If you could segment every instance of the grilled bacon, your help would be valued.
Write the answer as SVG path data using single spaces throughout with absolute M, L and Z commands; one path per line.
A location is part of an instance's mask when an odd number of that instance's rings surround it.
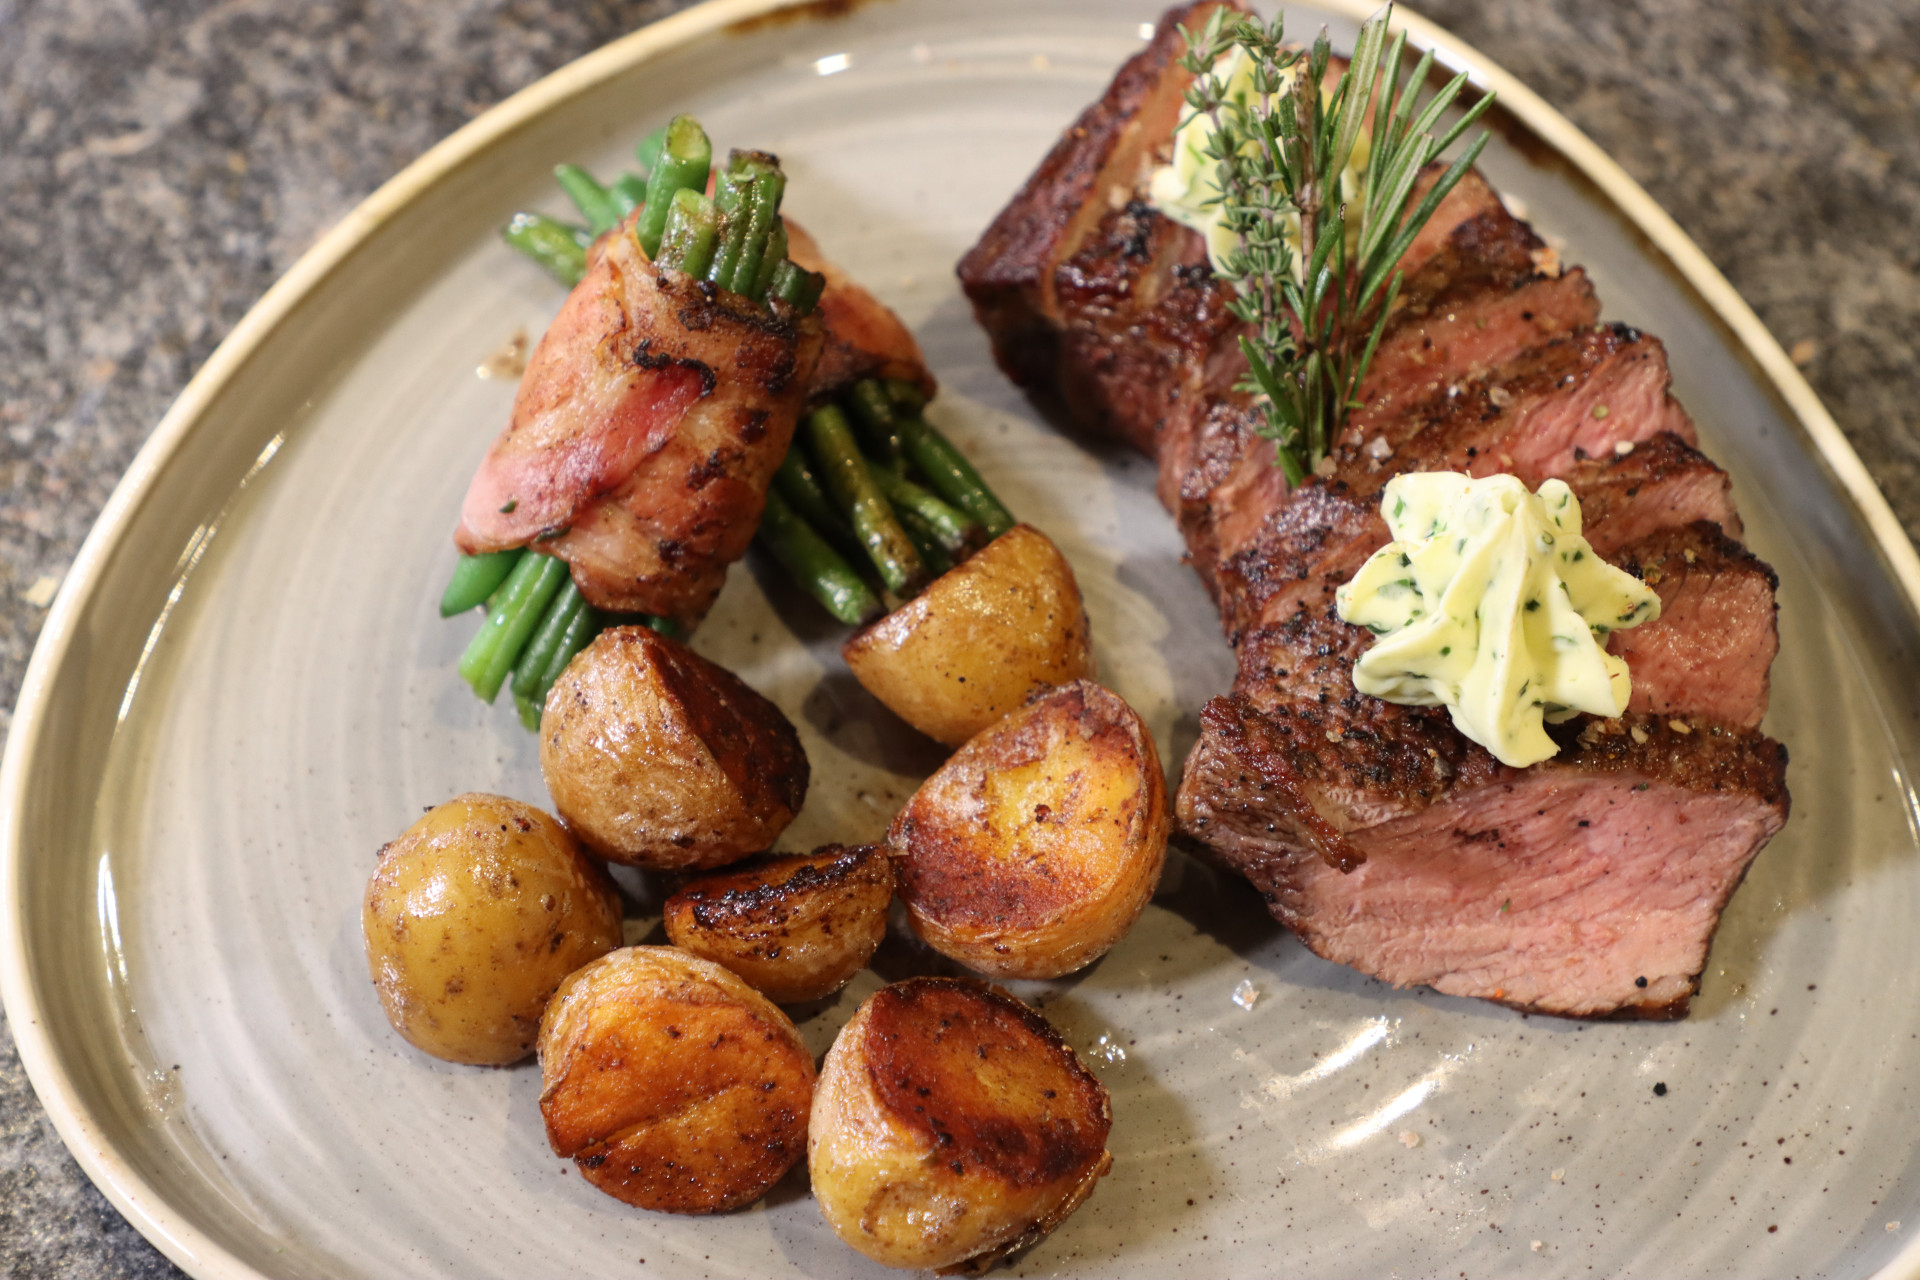
M 729 565 L 744 553 L 758 523 L 767 490 L 806 403 L 862 376 L 896 377 L 933 387 L 914 338 L 885 306 L 822 259 L 811 237 L 789 223 L 790 252 L 800 265 L 826 270 L 830 281 L 814 314 L 798 319 L 653 265 L 627 225 L 603 236 L 592 252 L 587 270 L 529 360 L 508 425 L 488 449 L 463 503 L 456 543 L 468 554 L 534 544 L 568 562 L 581 595 L 598 608 L 698 622 L 717 596 Z

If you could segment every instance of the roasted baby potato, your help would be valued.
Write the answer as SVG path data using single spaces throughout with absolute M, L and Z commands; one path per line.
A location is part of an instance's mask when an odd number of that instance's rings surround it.
M 691 954 L 723 965 L 775 1002 L 790 1003 L 821 998 L 841 988 L 868 961 L 884 937 L 896 877 L 887 847 L 828 845 L 810 854 L 771 858 L 692 881 L 669 898 L 664 909 L 666 930 L 673 943 Z
M 1088 621 L 1071 567 L 1050 538 L 1021 523 L 942 576 L 915 599 L 856 633 L 843 647 L 843 657 L 858 681 L 905 721 L 937 741 L 956 747 L 1019 706 L 1032 690 L 1093 676 Z
M 405 1039 L 427 1053 L 455 1062 L 485 1065 L 511 1064 L 532 1053 L 547 1000 L 566 975 L 621 943 L 621 902 L 605 873 L 551 816 L 519 801 L 478 793 L 463 795 L 433 809 L 383 849 L 364 896 L 363 925 L 371 977 L 389 1020 Z
M 1169 833 L 1169 815 L 1161 766 L 1151 736 L 1137 714 L 1120 697 L 1086 680 L 1044 693 L 970 741 L 920 787 L 890 827 L 889 840 L 899 857 L 900 892 L 915 930 L 936 950 L 986 975 L 1014 978 L 1051 978 L 1079 969 L 1106 952 L 1136 920 L 1158 883 Z
M 757 1200 L 801 1157 L 816 1074 L 812 1058 L 788 1016 L 727 969 L 668 947 L 630 947 L 610 953 L 570 976 L 555 994 L 540 1032 L 541 1109 L 552 1151 L 573 1160 L 588 1181 L 611 1196 L 638 1207 L 677 1213 L 712 1213 L 744 1206 Z
M 634 626 L 606 630 L 572 661 L 550 691 L 541 720 L 541 764 L 559 815 L 591 850 L 610 860 L 657 870 L 704 870 L 767 848 L 799 811 L 808 786 L 808 764 L 795 729 L 776 706 L 725 670 L 647 628 Z
M 1106 1145 L 1112 1119 L 1107 1091 L 1042 1016 L 1003 992 L 971 980 L 923 977 L 892 984 L 868 999 L 840 1033 L 822 1067 L 809 1128 L 808 1155 L 813 1192 L 825 1219 L 843 1241 L 878 1262 L 894 1267 L 980 1269 L 1045 1237 L 1080 1205 L 1112 1164 Z

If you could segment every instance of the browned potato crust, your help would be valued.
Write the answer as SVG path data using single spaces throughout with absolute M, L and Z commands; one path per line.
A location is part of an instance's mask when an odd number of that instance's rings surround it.
M 1032 527 L 1021 523 L 933 582 L 919 597 L 858 632 L 843 645 L 843 657 L 859 682 L 904 720 L 937 741 L 956 747 L 1019 706 L 1033 690 L 1093 676 L 1088 621 L 1071 567 L 1051 540 Z
M 1033 698 L 1024 708 L 975 737 L 924 783 L 893 822 L 888 838 L 900 856 L 900 893 L 915 929 L 932 947 L 982 973 L 998 977 L 1047 978 L 1078 970 L 1104 953 L 1131 927 L 1153 893 L 1163 865 L 1170 821 L 1161 766 L 1150 735 L 1137 714 L 1117 695 L 1082 680 Z
M 679 1213 L 711 1213 L 752 1204 L 786 1172 L 802 1153 L 815 1077 L 811 1056 L 787 1015 L 724 968 L 667 947 L 630 947 L 611 953 L 569 977 L 554 996 L 542 1026 L 539 1048 L 543 1087 L 540 1104 L 552 1150 L 574 1160 L 584 1176 L 602 1191 L 637 1207 Z
M 767 848 L 799 811 L 807 789 L 809 768 L 795 729 L 777 707 L 725 670 L 643 626 L 604 631 L 570 664 L 550 692 L 541 721 L 541 764 L 558 813 L 590 849 L 610 860 L 660 870 L 706 869 Z
M 725 966 L 775 1002 L 790 1003 L 821 998 L 843 987 L 870 958 L 883 939 L 896 876 L 887 847 L 828 845 L 810 854 L 771 858 L 691 882 L 669 898 L 664 908 L 666 930 L 673 943 L 689 953 Z
M 380 862 L 367 883 L 362 921 L 371 977 L 389 1020 L 407 1041 L 440 1059 L 480 1065 L 503 1065 L 532 1053 L 547 1000 L 567 974 L 621 943 L 621 906 L 602 868 L 582 853 L 564 827 L 537 808 L 503 797 L 472 793 L 435 807 L 380 852 Z
M 844 1242 L 882 1264 L 899 1267 L 978 1270 L 1043 1238 L 1081 1204 L 1112 1163 L 1106 1145 L 1111 1123 L 1108 1093 L 1042 1016 L 1003 992 L 972 980 L 916 977 L 884 988 L 864 1003 L 836 1040 L 822 1067 L 809 1130 L 809 1169 L 815 1196 L 828 1223 Z

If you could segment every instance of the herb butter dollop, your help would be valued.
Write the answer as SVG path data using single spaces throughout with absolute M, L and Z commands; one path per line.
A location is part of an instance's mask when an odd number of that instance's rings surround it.
M 1559 749 L 1543 728 L 1582 712 L 1613 718 L 1626 710 L 1632 686 L 1627 664 L 1604 649 L 1608 633 L 1658 618 L 1660 600 L 1644 583 L 1600 559 L 1582 535 L 1580 504 L 1564 481 L 1548 479 L 1535 494 L 1511 474 L 1476 479 L 1453 471 L 1397 475 L 1385 488 L 1381 511 L 1395 540 L 1374 554 L 1335 597 L 1339 616 L 1379 637 L 1354 666 L 1353 681 L 1359 692 L 1404 705 L 1445 705 L 1459 730 L 1509 766 L 1523 767 L 1551 757 Z
M 1209 157 L 1216 131 L 1212 118 L 1191 108 L 1175 130 L 1170 162 L 1155 169 L 1148 180 L 1148 201 L 1165 216 L 1200 233 L 1206 242 L 1212 267 L 1220 271 L 1241 239 L 1226 223 L 1226 212 L 1218 177 L 1219 162 Z M 1228 101 L 1248 105 L 1254 96 L 1254 62 L 1244 47 L 1235 44 L 1211 68 L 1222 84 Z M 1370 151 L 1370 131 L 1361 129 L 1340 178 L 1340 201 L 1356 201 L 1361 193 Z M 1299 280 L 1305 268 L 1299 260 L 1300 234 L 1298 213 L 1290 209 L 1277 215 L 1282 219 L 1282 235 L 1294 251 L 1294 275 Z M 1271 104 L 1290 92 L 1304 64 L 1298 63 L 1282 71 L 1277 92 L 1268 98 Z M 1357 216 L 1348 225 L 1350 251 L 1360 230 Z

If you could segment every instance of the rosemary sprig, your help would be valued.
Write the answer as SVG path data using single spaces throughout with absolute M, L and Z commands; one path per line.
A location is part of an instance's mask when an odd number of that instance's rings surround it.
M 1221 223 L 1238 240 L 1217 269 L 1237 289 L 1232 311 L 1248 328 L 1239 339 L 1250 370 L 1240 386 L 1265 404 L 1264 434 L 1275 440 L 1279 462 L 1294 485 L 1318 468 L 1344 426 L 1402 283 L 1397 263 L 1430 215 L 1476 160 L 1488 140 L 1482 133 L 1409 210 L 1421 170 L 1456 141 L 1492 103 L 1492 93 L 1483 96 L 1442 132 L 1435 131 L 1468 79 L 1463 71 L 1422 105 L 1418 95 L 1434 60 L 1428 50 L 1405 78 L 1399 76 L 1406 33 L 1389 34 L 1390 4 L 1361 26 L 1353 57 L 1330 93 L 1322 91 L 1332 54 L 1324 28 L 1308 53 L 1285 44 L 1283 16 L 1270 21 L 1224 7 L 1215 10 L 1201 32 L 1185 31 L 1188 48 L 1181 63 L 1194 77 L 1185 102 L 1212 124 L 1204 155 L 1216 165 Z M 1236 51 L 1251 67 L 1248 90 L 1233 90 L 1219 68 Z

